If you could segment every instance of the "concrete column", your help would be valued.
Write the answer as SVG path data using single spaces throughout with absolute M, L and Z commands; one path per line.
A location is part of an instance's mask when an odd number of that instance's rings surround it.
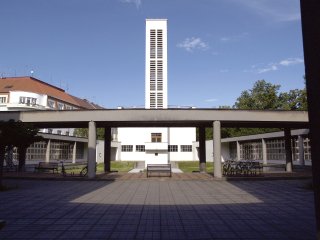
M 237 159 L 236 160 L 240 161 L 241 159 L 241 155 L 240 142 L 238 141 L 236 142 L 237 152 Z
M 303 136 L 299 135 L 298 138 L 298 144 L 299 160 L 299 164 L 303 166 L 305 165 L 304 152 L 304 140 Z
M 77 142 L 74 142 L 73 150 L 72 157 L 72 163 L 76 163 L 76 154 Z
M 285 140 L 285 145 L 286 161 L 286 171 L 288 172 L 292 172 L 292 156 L 291 139 L 291 130 L 289 128 L 285 128 L 284 130 Z
M 267 147 L 266 140 L 264 139 L 262 139 L 262 153 L 263 161 L 263 165 L 266 165 L 267 163 Z
M 220 121 L 214 121 L 213 124 L 213 134 L 214 152 L 214 177 L 217 178 L 222 178 L 221 153 L 221 125 Z
M 46 149 L 45 162 L 49 162 L 50 160 L 50 152 L 51 144 L 51 140 L 49 139 L 47 143 Z
M 200 163 L 199 168 L 200 172 L 206 172 L 206 149 L 205 132 L 205 127 L 199 127 L 199 161 Z
M 306 83 L 307 92 L 309 124 L 310 132 L 310 138 L 312 146 L 311 149 L 312 166 L 315 210 L 316 221 L 317 237 L 318 240 L 320 239 L 320 163 L 319 159 L 320 153 L 320 130 L 319 126 L 320 112 L 320 103 L 319 99 L 320 85 L 320 73 L 319 69 L 320 55 L 320 44 L 319 46 L 320 38 L 320 14 L 319 16 L 320 8 L 320 1 L 316 0 L 300 0 L 302 29 L 303 38 L 304 56 Z
M 91 178 L 95 178 L 96 172 L 95 173 L 96 163 L 96 123 L 92 121 L 90 121 L 88 127 L 88 178 L 93 179 Z
M 104 149 L 104 171 L 106 172 L 110 172 L 111 168 L 111 140 L 112 142 L 111 135 L 111 127 L 106 127 L 104 130 L 105 134 Z

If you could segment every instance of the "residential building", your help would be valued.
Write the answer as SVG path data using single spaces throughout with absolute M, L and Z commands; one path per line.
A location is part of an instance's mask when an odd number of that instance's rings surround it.
M 62 89 L 35 78 L 27 76 L 28 77 L 4 77 L 0 78 L 0 111 L 21 111 L 44 110 L 52 110 L 59 111 L 83 109 L 102 109 L 102 107 L 88 101 L 71 95 L 67 93 Z M 39 135 L 41 135 L 44 139 L 43 141 L 34 143 L 27 149 L 26 162 L 28 164 L 34 164 L 40 161 L 61 161 L 61 160 L 74 162 L 79 161 L 86 161 L 87 144 L 88 140 L 85 138 L 73 137 L 73 128 L 54 129 L 47 128 L 45 129 L 40 129 Z M 17 159 L 17 153 L 16 150 L 7 155 L 8 157 L 11 153 L 11 159 Z

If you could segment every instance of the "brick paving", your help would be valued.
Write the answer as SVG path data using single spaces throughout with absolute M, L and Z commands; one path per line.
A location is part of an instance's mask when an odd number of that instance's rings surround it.
M 198 179 L 180 181 L 168 178 L 152 178 L 147 180 L 143 178 L 112 181 L 73 181 L 6 179 L 5 184 L 18 187 L 6 192 L 0 192 L 0 219 L 6 220 L 7 224 L 0 232 L 0 239 L 316 239 L 313 199 L 313 192 L 304 187 L 311 180 L 236 181 L 217 181 Z

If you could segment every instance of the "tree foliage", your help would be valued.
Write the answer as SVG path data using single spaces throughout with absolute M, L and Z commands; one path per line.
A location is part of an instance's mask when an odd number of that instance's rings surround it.
M 19 171 L 23 170 L 25 165 L 25 160 L 27 148 L 33 143 L 39 141 L 43 139 L 41 136 L 37 136 L 38 131 L 39 130 L 29 123 L 24 123 L 20 121 L 16 122 L 14 120 L 10 120 L 7 122 L 1 121 L 0 124 L 0 187 L 2 184 L 2 176 L 6 147 L 12 147 L 14 146 L 18 148 L 19 158 Z
M 88 138 L 88 128 L 76 128 L 74 131 L 74 135 L 78 137 L 81 137 Z M 100 140 L 104 140 L 104 128 L 97 128 L 97 133 L 96 131 L 97 137 L 97 139 Z
M 283 92 L 279 93 L 280 85 L 269 83 L 264 80 L 257 80 L 251 89 L 243 91 L 237 99 L 235 103 L 232 107 L 224 106 L 218 108 L 228 109 L 257 110 L 307 110 L 307 99 L 306 88 L 302 89 L 295 89 L 288 92 Z M 232 137 L 259 134 L 270 132 L 278 131 L 281 129 L 275 128 L 221 128 L 221 138 Z M 206 139 L 212 139 L 212 128 L 208 128 L 210 129 L 206 129 Z
M 234 107 L 238 109 L 263 110 L 279 109 L 278 93 L 279 89 L 280 89 L 280 85 L 276 85 L 269 83 L 264 80 L 258 80 L 254 85 L 252 89 L 243 91 L 240 96 L 237 100 L 234 106 Z

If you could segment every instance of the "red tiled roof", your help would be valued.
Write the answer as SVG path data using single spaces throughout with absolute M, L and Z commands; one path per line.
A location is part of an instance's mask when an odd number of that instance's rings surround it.
M 102 109 L 102 107 L 92 103 L 88 102 L 87 100 L 81 99 L 66 93 L 63 89 L 57 87 L 44 82 L 38 79 L 31 77 L 7 77 L 5 78 L 0 78 L 0 93 L 8 93 L 11 91 L 19 91 L 32 92 L 40 94 L 48 95 L 49 97 L 54 98 L 78 107 L 86 109 Z

